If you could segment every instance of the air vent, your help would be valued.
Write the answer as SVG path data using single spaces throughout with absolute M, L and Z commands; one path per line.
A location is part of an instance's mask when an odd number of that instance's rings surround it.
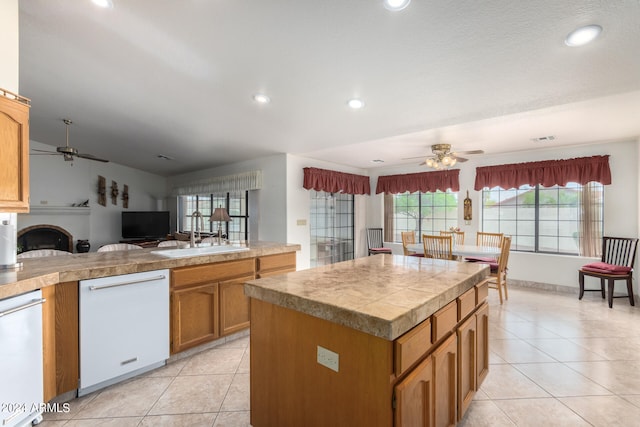
M 157 155 L 157 158 L 164 160 L 172 160 L 174 159 L 170 157 L 162 154 L 158 154 L 160 155 Z
M 544 136 L 535 138 L 531 138 L 532 143 L 533 142 L 540 143 L 551 142 L 555 140 L 556 138 L 555 136 L 551 135 L 549 136 Z

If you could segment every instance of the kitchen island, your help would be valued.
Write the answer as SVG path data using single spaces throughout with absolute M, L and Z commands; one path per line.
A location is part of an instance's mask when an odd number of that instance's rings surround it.
M 377 255 L 322 267 L 246 282 L 244 291 L 251 299 L 251 422 L 254 427 L 271 426 L 301 426 L 351 425 L 355 426 L 454 425 L 462 416 L 475 391 L 488 372 L 488 326 L 487 286 L 478 284 L 488 275 L 488 267 L 480 264 L 389 255 Z

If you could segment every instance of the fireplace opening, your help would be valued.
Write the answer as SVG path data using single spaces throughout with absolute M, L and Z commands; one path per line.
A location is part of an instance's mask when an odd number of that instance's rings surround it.
M 73 252 L 73 242 L 72 235 L 63 228 L 53 225 L 42 224 L 28 227 L 21 230 L 17 233 L 17 239 L 18 253 L 41 249 L 55 249 L 69 252 Z

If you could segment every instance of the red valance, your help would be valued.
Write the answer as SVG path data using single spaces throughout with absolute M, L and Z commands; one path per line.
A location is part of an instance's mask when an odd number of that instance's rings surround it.
M 380 176 L 377 182 L 376 193 L 396 194 L 408 192 L 411 193 L 418 191 L 425 193 L 427 192 L 444 191 L 448 189 L 455 192 L 459 191 L 459 169 L 447 170 L 407 174 Z
M 548 187 L 556 185 L 565 186 L 569 181 L 584 185 L 594 181 L 606 185 L 611 184 L 611 174 L 609 166 L 609 155 L 578 158 L 511 164 L 481 167 L 476 168 L 475 190 L 479 191 L 485 188 L 500 187 L 504 189 L 518 188 L 523 185 L 527 184 L 534 186 L 538 184 Z
M 369 177 L 365 176 L 340 172 L 315 168 L 307 167 L 303 168 L 304 176 L 303 188 L 308 189 L 313 189 L 317 191 L 323 191 L 333 193 L 337 193 L 341 192 L 347 194 L 370 194 L 370 184 Z

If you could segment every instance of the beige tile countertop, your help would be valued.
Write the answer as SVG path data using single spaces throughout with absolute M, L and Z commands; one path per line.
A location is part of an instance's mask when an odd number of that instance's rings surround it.
M 63 282 L 134 273 L 158 269 L 172 268 L 277 254 L 298 251 L 301 245 L 259 241 L 251 241 L 245 244 L 249 247 L 249 251 L 202 255 L 183 258 L 169 258 L 152 253 L 156 251 L 171 250 L 176 248 L 152 248 L 129 251 L 97 252 L 36 258 L 28 258 L 21 260 L 22 267 L 15 270 L 0 270 L 0 299 Z
M 458 262 L 384 254 L 360 258 L 335 264 L 250 281 L 245 284 L 245 294 L 252 298 L 295 310 L 392 341 L 426 319 L 438 310 L 478 283 L 490 273 L 486 264 Z

